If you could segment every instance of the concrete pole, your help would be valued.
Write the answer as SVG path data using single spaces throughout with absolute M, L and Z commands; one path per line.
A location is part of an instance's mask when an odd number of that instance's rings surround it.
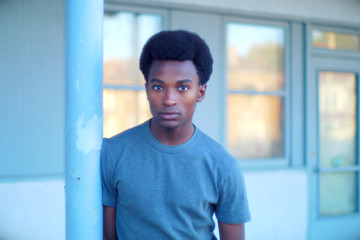
M 65 186 L 66 220 L 66 240 L 93 239 L 102 239 L 102 214 L 100 164 L 100 154 L 102 138 L 102 80 L 103 66 L 102 49 L 103 17 L 104 7 L 103 0 L 66 0 L 66 125 L 66 139 Z

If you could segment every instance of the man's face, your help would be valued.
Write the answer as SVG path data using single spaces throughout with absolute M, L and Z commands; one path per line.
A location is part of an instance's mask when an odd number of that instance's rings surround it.
M 199 78 L 195 66 L 191 60 L 182 61 L 164 60 L 155 60 L 152 64 L 149 72 L 148 81 L 145 85 L 146 89 L 147 97 L 153 117 L 152 124 L 155 124 L 164 129 L 173 129 L 178 128 L 186 130 L 187 129 L 192 128 L 192 119 L 197 102 L 201 102 L 205 95 L 206 88 L 206 84 L 199 86 Z

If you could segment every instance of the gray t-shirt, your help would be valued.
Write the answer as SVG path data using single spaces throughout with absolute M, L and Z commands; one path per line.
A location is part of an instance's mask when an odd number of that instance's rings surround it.
M 175 146 L 164 145 L 154 138 L 150 131 L 149 120 L 145 123 L 103 141 L 101 159 L 103 195 L 103 205 L 116 207 L 116 226 L 119 239 L 217 239 L 213 233 L 215 225 L 212 217 L 214 213 L 219 221 L 226 223 L 243 223 L 250 220 L 250 216 L 244 181 L 237 162 L 217 143 L 202 132 L 196 128 L 192 138 L 183 144 Z

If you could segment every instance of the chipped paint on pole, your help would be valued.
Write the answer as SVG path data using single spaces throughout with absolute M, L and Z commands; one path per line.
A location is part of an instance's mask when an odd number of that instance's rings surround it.
M 66 140 L 65 188 L 66 208 L 66 239 L 102 239 L 102 212 L 100 166 L 100 154 L 102 138 L 102 74 L 103 70 L 102 59 L 103 8 L 103 1 L 97 0 L 66 0 Z

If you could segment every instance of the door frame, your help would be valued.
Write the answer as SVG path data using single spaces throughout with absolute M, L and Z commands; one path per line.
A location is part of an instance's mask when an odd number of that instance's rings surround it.
M 359 159 L 359 152 L 357 152 L 357 166 L 350 171 L 357 171 L 357 212 L 353 214 L 330 217 L 322 217 L 319 213 L 319 181 L 318 176 L 320 172 L 319 165 L 319 140 L 318 131 L 319 127 L 318 110 L 318 92 L 319 88 L 318 81 L 318 75 L 319 71 L 348 72 L 355 73 L 356 77 L 356 81 L 357 103 L 356 107 L 357 113 L 357 147 L 359 150 L 359 129 L 360 123 L 359 118 L 360 110 L 359 103 L 360 93 L 359 89 L 360 63 L 360 59 L 356 59 L 327 56 L 311 55 L 309 61 L 306 83 L 306 150 L 308 174 L 309 194 L 309 222 L 308 231 L 309 239 L 357 239 L 360 235 L 360 214 L 359 210 L 360 206 L 359 197 L 360 188 Z

